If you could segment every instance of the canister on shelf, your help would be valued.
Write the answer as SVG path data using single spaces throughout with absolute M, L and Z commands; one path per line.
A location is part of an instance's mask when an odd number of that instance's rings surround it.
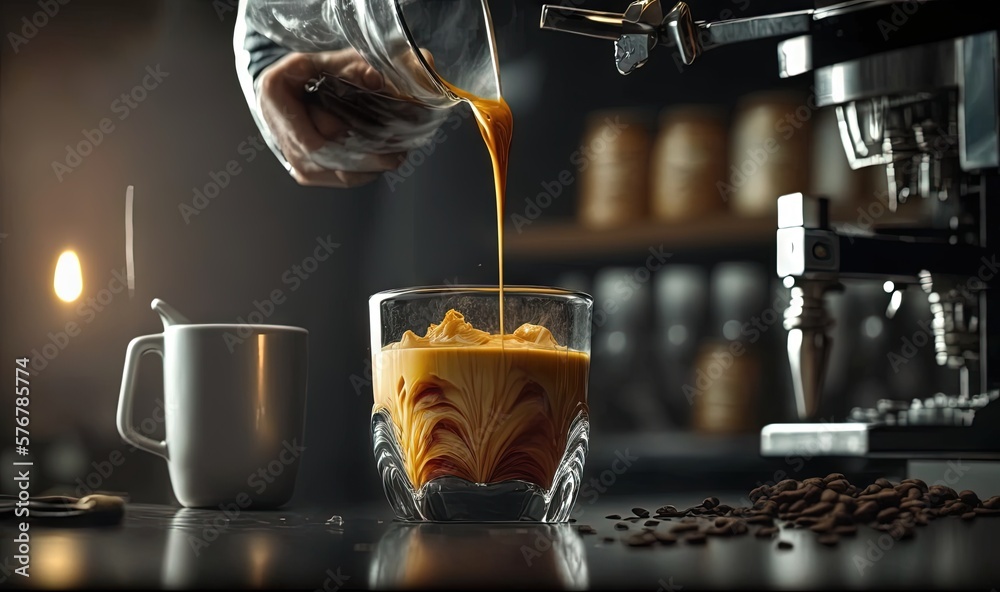
M 648 114 L 641 111 L 623 111 L 597 111 L 588 117 L 580 156 L 577 160 L 579 168 L 580 184 L 578 215 L 581 225 L 592 228 L 604 228 L 619 227 L 644 219 L 647 214 L 649 160 L 652 141 Z
M 695 431 L 706 433 L 742 433 L 757 430 L 756 410 L 760 365 L 755 353 L 746 342 L 738 340 L 733 341 L 720 339 L 704 341 L 699 351 L 690 381 L 684 388 L 685 395 L 692 404 L 692 426 Z
M 720 188 L 727 181 L 725 177 L 727 158 L 727 132 L 725 118 L 721 110 L 702 106 L 681 106 L 666 109 L 661 116 L 659 133 L 653 148 L 651 164 L 651 212 L 656 219 L 671 222 L 692 219 L 724 210 L 726 203 Z
M 817 111 L 815 98 L 787 92 L 771 92 L 747 96 L 739 106 L 734 120 L 729 163 L 725 184 L 719 190 L 727 196 L 730 207 L 736 214 L 746 217 L 776 216 L 778 197 L 785 194 L 808 191 L 810 184 L 811 122 Z

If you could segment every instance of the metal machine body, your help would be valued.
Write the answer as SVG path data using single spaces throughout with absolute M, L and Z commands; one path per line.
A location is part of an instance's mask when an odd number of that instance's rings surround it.
M 696 21 L 683 1 L 667 12 L 658 0 L 637 0 L 621 15 L 554 6 L 543 6 L 541 27 L 614 40 L 616 66 L 621 74 L 632 73 L 652 58 L 654 47 L 673 47 L 684 64 L 692 64 L 705 50 L 761 38 L 783 38 L 777 46 L 782 77 L 813 74 L 816 106 L 835 109 L 845 152 L 852 168 L 884 166 L 888 191 L 882 209 L 889 214 L 908 199 L 933 200 L 933 221 L 921 227 L 855 227 L 831 224 L 824 199 L 800 194 L 781 196 L 778 201 L 777 272 L 791 292 L 791 303 L 785 313 L 788 354 L 800 423 L 768 425 L 761 432 L 761 453 L 781 457 L 808 444 L 815 454 L 917 458 L 1000 458 L 1000 289 L 1000 213 L 1000 34 L 996 23 L 974 18 L 971 3 L 940 0 L 817 0 L 809 10 L 713 23 Z M 871 281 L 924 294 L 931 306 L 936 363 L 956 370 L 955 393 L 927 393 L 908 402 L 883 401 L 877 409 L 857 409 L 842 423 L 813 424 L 833 343 L 825 296 L 840 289 L 845 281 Z M 893 294 L 889 315 L 903 294 Z

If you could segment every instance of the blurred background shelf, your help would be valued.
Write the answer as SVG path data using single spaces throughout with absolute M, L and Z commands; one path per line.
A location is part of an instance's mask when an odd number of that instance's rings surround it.
M 513 260 L 564 260 L 641 254 L 652 248 L 662 248 L 667 251 L 687 249 L 750 248 L 769 248 L 775 243 L 776 220 L 770 217 L 754 218 L 738 218 L 731 215 L 719 215 L 678 223 L 648 221 L 611 229 L 593 229 L 581 226 L 574 221 L 533 224 L 521 233 L 509 232 L 506 237 L 505 254 Z

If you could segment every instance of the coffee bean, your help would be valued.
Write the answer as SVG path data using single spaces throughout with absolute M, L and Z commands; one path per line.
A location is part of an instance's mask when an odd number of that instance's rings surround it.
M 707 538 L 705 534 L 699 532 L 695 532 L 687 535 L 684 537 L 684 541 L 689 544 L 696 545 L 704 544 L 706 542 Z
M 953 501 L 948 511 L 948 515 L 960 515 L 968 512 L 972 510 L 973 508 L 966 504 L 962 502 L 958 501 L 957 502 Z
M 907 493 L 906 498 L 912 500 L 922 500 L 924 495 L 925 494 L 918 489 L 920 488 L 912 488 Z
M 657 509 L 657 514 L 672 515 L 678 513 L 678 509 L 672 505 L 666 505 Z
M 723 517 L 719 517 L 714 522 L 714 526 L 722 528 L 729 527 L 733 520 L 734 519 Z
M 977 515 L 974 511 L 970 511 L 965 513 L 961 514 L 961 519 L 966 520 L 970 520 L 975 519 Z
M 825 486 L 825 482 L 822 478 L 814 477 L 812 478 L 808 478 L 802 481 L 802 485 L 812 485 L 817 487 L 824 488 Z
M 973 508 L 978 507 L 981 502 L 979 498 L 975 492 L 968 490 L 963 490 L 958 494 L 960 499 L 967 505 Z
M 827 489 L 822 492 L 820 497 L 820 501 L 823 502 L 834 503 L 841 495 L 836 491 L 832 489 Z
M 770 515 L 775 515 L 778 511 L 778 504 L 773 501 L 769 500 L 761 506 L 760 511 Z M 1000 507 L 999 503 L 996 507 Z
M 650 515 L 648 510 L 638 507 L 634 507 L 636 508 L 632 508 L 632 512 L 636 516 L 640 518 L 646 518 Z
M 983 507 L 990 509 L 1000 509 L 1000 496 L 994 496 L 989 498 L 982 503 Z
M 859 495 L 873 495 L 877 493 L 883 488 L 876 484 L 871 484 L 861 491 Z
M 808 507 L 808 503 L 805 499 L 801 499 L 790 505 L 787 511 L 789 512 L 796 513 L 801 512 Z
M 810 530 L 817 533 L 825 533 L 829 532 L 833 530 L 835 526 L 834 521 L 828 518 L 820 521 L 810 527 Z
M 794 519 L 794 523 L 798 526 L 811 526 L 819 522 L 821 518 L 808 516 L 798 517 L 799 518 Z
M 1000 509 L 993 509 L 982 507 L 974 509 L 974 513 L 978 516 L 985 517 L 1000 516 Z
M 669 533 L 659 531 L 654 532 L 654 536 L 660 543 L 668 545 L 673 544 L 677 542 L 677 537 Z
M 830 473 L 822 480 L 828 484 L 833 481 L 842 480 L 846 480 L 845 476 L 841 473 Z
M 821 496 L 824 489 L 821 487 L 810 485 L 804 487 L 805 491 L 803 498 L 809 503 L 815 503 L 820 501 Z
M 603 542 L 608 543 L 615 542 L 616 540 L 614 537 L 606 536 L 602 538 Z
M 889 507 L 882 510 L 878 513 L 877 518 L 878 522 L 883 523 L 887 523 L 892 521 L 898 516 L 899 512 L 898 508 Z
M 914 490 L 920 493 L 916 485 L 911 483 L 900 483 L 893 488 L 899 494 L 901 498 L 906 498 L 909 491 Z
M 819 502 L 802 511 L 802 516 L 819 516 L 825 514 L 834 508 L 833 504 L 823 502 Z
M 755 515 L 746 519 L 747 524 L 764 525 L 769 526 L 773 524 L 773 517 L 766 515 Z
M 625 523 L 623 522 L 619 522 L 614 525 L 615 530 L 628 530 L 629 526 Z
M 767 485 L 763 485 L 751 490 L 748 496 L 749 500 L 754 503 L 763 497 L 767 497 L 770 493 L 770 489 Z
M 702 506 L 707 509 L 711 509 L 717 507 L 719 504 L 719 499 L 716 497 L 709 497 L 702 501 Z
M 799 484 L 797 480 L 791 479 L 786 479 L 779 482 L 773 486 L 772 490 L 772 494 L 779 494 L 783 492 L 790 490 L 794 490 L 798 488 Z
M 856 521 L 866 522 L 876 517 L 879 511 L 879 507 L 877 503 L 873 501 L 869 501 L 863 503 L 858 506 L 853 515 Z
M 837 526 L 833 529 L 833 533 L 838 535 L 845 536 L 851 536 L 857 534 L 857 526 L 852 524 L 853 525 L 843 525 Z
M 887 488 L 892 488 L 893 484 L 887 479 L 883 478 L 879 478 L 873 483 L 884 489 Z
M 725 514 L 730 513 L 734 511 L 734 507 L 724 504 L 719 504 L 715 509 L 718 513 Z
M 697 531 L 699 527 L 697 523 L 680 523 L 673 526 L 669 531 L 676 534 L 687 532 Z
M 651 520 L 647 520 L 644 524 L 644 526 L 655 526 L 660 523 L 659 522 L 658 520 L 652 519 Z
M 612 514 L 605 517 L 608 519 L 619 520 L 621 519 L 621 516 L 617 514 Z
M 842 493 L 846 491 L 849 485 L 847 481 L 841 478 L 827 483 L 827 488 L 831 489 L 838 492 L 838 493 Z
M 929 487 L 928 492 L 932 500 L 935 505 L 948 501 L 957 499 L 958 496 L 954 489 L 943 485 L 933 485 Z
M 772 537 L 779 532 L 778 528 L 774 527 L 762 527 L 756 531 L 755 536 L 758 538 L 768 538 Z
M 782 540 L 777 543 L 777 548 L 780 549 L 786 550 L 791 549 L 793 548 L 793 544 L 791 542 Z
M 593 526 L 585 525 L 578 526 L 578 531 L 582 534 L 597 534 L 597 530 L 592 527 Z
M 838 535 L 831 533 L 827 533 L 829 534 L 824 534 L 817 537 L 817 541 L 822 544 L 828 546 L 834 546 L 838 544 L 840 539 Z
M 911 479 L 903 479 L 900 483 L 911 483 L 915 484 L 922 493 L 926 493 L 928 489 L 927 484 L 923 481 L 919 479 L 915 479 L 909 478 Z
M 624 542 L 630 546 L 637 547 L 647 547 L 653 545 L 658 539 L 650 533 L 645 532 L 641 533 L 634 533 L 624 538 Z
M 921 499 L 909 499 L 902 502 L 900 506 L 901 509 L 922 509 L 928 506 L 927 502 L 926 502 Z
M 900 496 L 894 489 L 890 488 L 882 491 L 875 495 L 876 500 L 882 508 L 897 506 L 900 502 Z

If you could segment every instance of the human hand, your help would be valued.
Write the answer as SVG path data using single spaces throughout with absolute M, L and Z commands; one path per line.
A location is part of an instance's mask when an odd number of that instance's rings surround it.
M 330 141 L 339 138 L 348 131 L 348 124 L 318 104 L 306 100 L 305 86 L 312 79 L 320 78 L 324 73 L 333 74 L 364 89 L 379 91 L 386 85 L 382 75 L 367 64 L 353 48 L 315 53 L 290 53 L 264 70 L 260 75 L 258 97 L 259 111 L 283 156 L 290 166 L 290 174 L 300 185 L 347 188 L 365 184 L 377 178 L 380 173 L 397 168 L 406 154 L 378 154 L 362 159 L 364 170 L 333 170 L 316 158 L 316 154 Z

